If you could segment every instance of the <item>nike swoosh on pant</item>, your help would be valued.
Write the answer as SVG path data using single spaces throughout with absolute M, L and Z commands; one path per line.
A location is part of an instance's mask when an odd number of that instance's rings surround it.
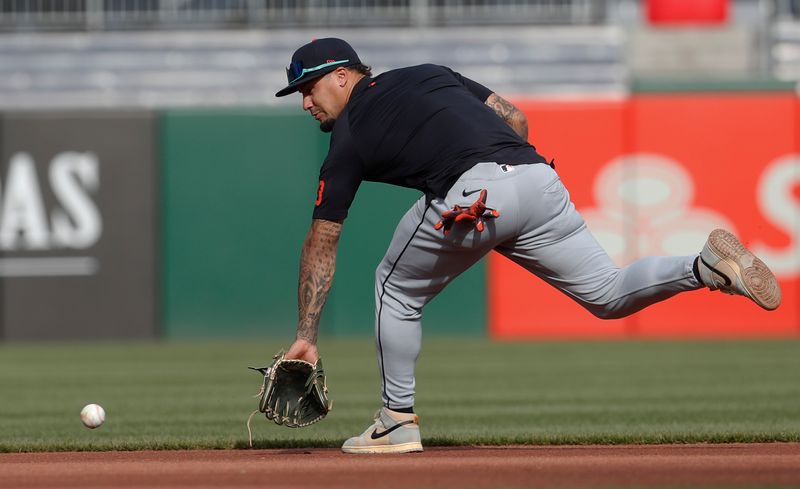
M 371 435 L 370 435 L 372 439 L 378 439 L 387 435 L 397 429 L 405 425 L 413 424 L 413 420 L 408 420 L 399 423 L 388 429 L 380 433 L 378 433 L 376 428 Z

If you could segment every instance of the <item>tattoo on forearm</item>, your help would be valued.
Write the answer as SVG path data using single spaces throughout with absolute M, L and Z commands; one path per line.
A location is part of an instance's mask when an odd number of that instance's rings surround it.
M 518 134 L 526 141 L 528 137 L 528 124 L 525 115 L 509 102 L 493 92 L 487 99 L 485 103 Z
M 313 344 L 317 342 L 318 330 L 322 310 L 327 298 L 332 282 L 335 270 L 336 252 L 341 231 L 342 224 L 337 222 L 314 219 L 303 246 L 301 254 L 298 293 L 298 308 L 299 318 L 297 330 L 297 337 L 308 341 Z

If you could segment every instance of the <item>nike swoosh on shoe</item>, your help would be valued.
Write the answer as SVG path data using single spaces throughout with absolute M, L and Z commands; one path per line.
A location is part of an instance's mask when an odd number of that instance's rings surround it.
M 378 439 L 387 435 L 397 429 L 405 425 L 412 424 L 415 422 L 412 420 L 408 420 L 399 423 L 384 431 L 378 434 L 377 428 L 371 433 L 370 437 L 373 439 Z

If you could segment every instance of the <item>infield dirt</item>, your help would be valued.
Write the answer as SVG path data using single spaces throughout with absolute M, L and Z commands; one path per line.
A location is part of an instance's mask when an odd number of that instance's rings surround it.
M 775 443 L 767 444 L 607 446 L 577 446 L 428 448 L 424 453 L 401 455 L 345 455 L 334 449 L 180 451 L 93 452 L 61 452 L 0 454 L 0 486 L 11 488 L 168 488 L 226 488 L 259 487 L 295 489 L 306 487 L 341 488 L 495 488 L 554 487 L 800 487 L 800 443 Z

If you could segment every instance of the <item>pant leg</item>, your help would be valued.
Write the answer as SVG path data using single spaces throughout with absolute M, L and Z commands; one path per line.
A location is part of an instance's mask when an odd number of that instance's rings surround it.
M 695 279 L 691 268 L 696 255 L 676 257 L 645 257 L 623 268 L 616 266 L 588 229 L 569 198 L 569 194 L 558 177 L 551 181 L 539 192 L 527 192 L 520 207 L 531 210 L 519 235 L 501 244 L 497 250 L 569 296 L 596 316 L 605 319 L 621 318 L 681 292 L 700 288 L 701 284 Z M 532 174 L 555 174 L 550 168 L 540 165 Z M 540 182 L 548 178 L 537 178 Z
M 480 164 L 462 176 L 443 200 L 435 199 L 428 204 L 422 198 L 407 212 L 398 225 L 388 250 L 376 272 L 376 346 L 381 377 L 383 403 L 390 408 L 402 408 L 414 405 L 414 367 L 421 348 L 421 328 L 422 308 L 451 281 L 492 249 L 496 249 L 568 295 L 599 317 L 611 318 L 625 316 L 682 291 L 695 289 L 700 286 L 693 276 L 691 268 L 694 257 L 650 257 L 623 268 L 616 267 L 588 230 L 554 171 L 546 165 L 528 165 L 507 171 L 494 164 Z M 488 222 L 482 234 L 471 228 L 455 226 L 448 237 L 433 228 L 443 211 L 455 204 L 467 206 L 474 197 L 468 199 L 461 196 L 479 188 L 486 188 L 489 194 L 487 205 L 500 211 L 501 218 Z
M 433 228 L 440 215 L 422 198 L 407 212 L 398 225 L 386 254 L 376 270 L 375 285 L 376 316 L 375 323 L 376 346 L 382 385 L 382 396 L 384 405 L 390 408 L 406 408 L 414 405 L 415 380 L 414 369 L 421 347 L 422 333 L 421 329 L 422 309 L 431 300 L 453 279 L 481 258 L 492 247 L 455 249 L 443 254 L 439 248 L 440 240 Z
M 397 227 L 387 252 L 376 271 L 376 286 L 375 290 L 376 314 L 375 326 L 377 355 L 381 374 L 383 403 L 390 408 L 402 408 L 413 406 L 415 385 L 414 368 L 421 346 L 422 308 L 453 280 L 501 242 L 512 236 L 516 230 L 515 213 L 510 210 L 506 219 L 506 209 L 514 207 L 511 181 L 494 163 L 482 163 L 462 176 L 444 199 L 434 199 L 428 204 L 423 197 L 403 217 Z M 483 233 L 478 233 L 472 225 L 456 224 L 447 236 L 433 227 L 441 219 L 441 213 L 455 205 L 467 206 L 475 201 L 477 194 L 462 195 L 464 191 L 485 188 L 488 192 L 487 204 L 501 212 L 501 218 L 487 222 Z

